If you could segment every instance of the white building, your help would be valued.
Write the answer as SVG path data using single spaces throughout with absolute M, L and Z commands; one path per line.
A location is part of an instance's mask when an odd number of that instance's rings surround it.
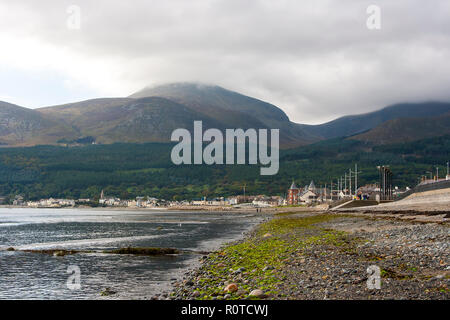
M 314 192 L 310 190 L 306 190 L 300 194 L 300 201 L 308 204 L 311 203 L 316 202 L 318 198 L 318 195 Z

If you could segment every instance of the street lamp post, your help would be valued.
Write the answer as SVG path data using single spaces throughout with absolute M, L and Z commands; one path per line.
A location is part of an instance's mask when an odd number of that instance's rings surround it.
M 383 165 L 381 166 L 376 166 L 379 170 L 380 178 L 380 200 L 392 200 L 392 195 L 393 197 L 392 190 L 392 172 L 389 167 L 390 166 Z
M 446 180 L 450 180 L 450 176 L 449 169 L 450 162 L 448 160 L 447 165 L 447 171 Z

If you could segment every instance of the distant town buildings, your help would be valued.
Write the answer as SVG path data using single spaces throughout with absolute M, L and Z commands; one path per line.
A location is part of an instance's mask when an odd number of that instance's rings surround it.
M 282 197 L 278 196 L 271 196 L 259 195 L 261 196 L 257 196 L 253 199 L 252 204 L 258 207 L 272 207 L 279 206 L 283 204 L 284 200 Z
M 75 206 L 75 200 L 67 199 L 56 199 L 51 198 L 47 199 L 42 199 L 39 201 L 27 201 L 25 206 L 39 208 L 37 207 L 46 208 L 52 208 L 67 207 L 71 207 Z
M 13 201 L 13 205 L 17 206 L 21 206 L 25 205 L 25 203 L 23 197 L 20 195 L 16 195 Z
M 376 184 L 369 184 L 353 189 L 354 193 L 351 192 L 351 188 L 344 184 L 333 184 L 317 187 L 313 181 L 303 187 L 298 187 L 293 180 L 285 196 L 286 197 L 265 195 L 239 195 L 228 197 L 201 198 L 197 199 L 177 201 L 168 201 L 148 196 L 138 196 L 133 199 L 121 199 L 115 196 L 110 196 L 105 194 L 104 190 L 101 191 L 99 200 L 86 198 L 75 200 L 50 198 L 37 201 L 25 201 L 23 196 L 17 194 L 12 201 L 8 200 L 9 203 L 18 206 L 25 206 L 39 208 L 59 208 L 64 207 L 87 206 L 116 207 L 139 208 L 180 208 L 189 207 L 208 208 L 229 207 L 253 207 L 257 208 L 272 207 L 287 205 L 311 205 L 318 204 L 346 199 L 367 200 L 376 200 L 380 201 L 380 187 Z M 394 187 L 393 192 L 396 196 L 408 190 L 401 190 Z M 424 179 L 421 183 L 428 183 Z M 332 187 L 337 185 L 336 189 Z
M 289 189 L 287 195 L 287 204 L 290 205 L 294 205 L 298 204 L 299 200 L 299 196 L 300 190 L 296 185 L 294 181 L 293 181 L 290 188 Z
M 309 185 L 308 185 L 303 188 L 298 188 L 294 182 L 292 182 L 291 186 L 288 190 L 287 197 L 287 205 L 291 205 L 310 204 L 318 202 L 324 200 L 322 195 L 325 195 L 325 190 L 318 190 L 312 180 Z

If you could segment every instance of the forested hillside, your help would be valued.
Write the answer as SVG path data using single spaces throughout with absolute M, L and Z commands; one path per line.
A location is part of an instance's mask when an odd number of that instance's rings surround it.
M 340 138 L 321 142 L 301 148 L 281 151 L 280 156 L 280 172 L 274 176 L 260 176 L 259 166 L 240 165 L 228 166 L 207 166 L 203 165 L 175 166 L 170 162 L 170 152 L 173 145 L 160 143 L 134 144 L 90 145 L 75 147 L 40 146 L 23 148 L 0 148 L 0 195 L 7 196 L 22 194 L 27 199 L 37 199 L 51 197 L 78 198 L 96 198 L 104 188 L 106 194 L 126 198 L 133 198 L 139 195 L 168 199 L 189 199 L 202 197 L 241 195 L 244 183 L 248 194 L 276 194 L 283 195 L 293 179 L 300 185 L 305 185 L 314 179 L 317 187 L 334 181 L 357 162 L 361 172 L 360 179 L 361 184 L 376 182 L 378 177 L 376 166 L 380 164 L 390 165 L 394 173 L 394 184 L 401 187 L 414 185 L 419 177 L 427 171 L 434 171 L 437 164 L 441 165 L 441 172 L 445 172 L 445 164 L 450 158 L 450 135 L 402 144 L 395 144 L 383 146 L 372 146 L 364 142 Z

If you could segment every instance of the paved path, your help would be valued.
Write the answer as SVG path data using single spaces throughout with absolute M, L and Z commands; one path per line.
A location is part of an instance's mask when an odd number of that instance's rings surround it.
M 450 213 L 450 188 L 423 192 L 413 194 L 402 200 L 394 202 L 381 204 L 376 206 L 372 206 L 356 208 L 351 209 L 352 212 L 384 212 L 401 211 L 432 212 L 446 212 Z

